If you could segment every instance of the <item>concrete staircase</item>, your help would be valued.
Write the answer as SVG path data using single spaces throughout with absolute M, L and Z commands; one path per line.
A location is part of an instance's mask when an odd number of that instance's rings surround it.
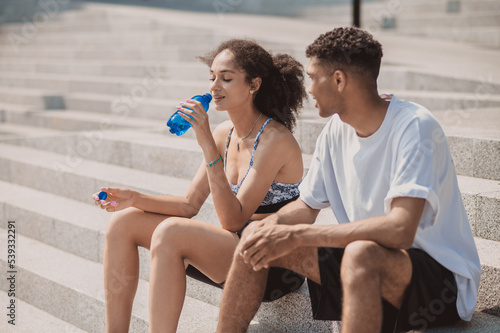
M 193 58 L 215 47 L 218 42 L 234 36 L 251 36 L 272 50 L 289 52 L 305 63 L 304 48 L 321 32 L 329 30 L 331 26 L 291 19 L 188 13 L 165 10 L 82 3 L 80 9 L 57 14 L 30 38 L 23 36 L 27 26 L 13 24 L 0 26 L 0 228 L 0 270 L 7 273 L 7 221 L 16 220 L 16 264 L 17 330 L 25 332 L 104 332 L 104 292 L 102 282 L 102 264 L 105 225 L 110 214 L 95 207 L 90 196 L 102 186 L 121 186 L 152 194 L 173 195 L 183 194 L 203 157 L 191 131 L 181 138 L 168 133 L 165 124 L 178 100 L 207 91 L 207 68 Z M 495 60 L 499 53 L 446 45 L 439 49 L 430 42 L 382 34 L 378 37 L 384 45 L 385 59 L 379 83 L 381 91 L 394 93 L 400 98 L 419 102 L 433 111 L 445 130 L 459 176 L 459 184 L 475 236 L 483 269 L 477 312 L 472 322 L 454 327 L 452 331 L 475 332 L 494 332 L 500 330 L 500 167 L 500 84 L 498 76 L 489 79 L 488 74 L 500 72 Z M 338 332 L 340 323 L 312 321 L 307 289 L 304 285 L 300 290 L 275 302 L 262 305 L 250 332 Z M 188 278 L 188 290 L 178 332 L 210 332 L 215 330 L 222 291 Z M 325 122 L 307 102 L 295 133 L 303 152 L 304 164 L 308 167 L 316 138 Z M 148 327 L 147 293 L 149 276 L 149 252 L 141 249 L 141 278 L 134 306 L 131 332 L 146 332 Z M 454 47 L 459 49 L 461 57 L 457 62 L 473 62 L 469 69 L 474 75 L 457 70 L 437 56 L 433 65 L 420 63 L 428 52 L 441 54 Z M 218 220 L 210 198 L 196 218 L 218 226 Z M 0 281 L 0 299 L 7 307 L 10 282 L 2 277 Z M 214 126 L 228 117 L 211 109 L 209 115 Z M 324 210 L 317 223 L 327 223 L 335 218 L 329 210 Z M 406 42 L 414 57 L 402 57 L 397 51 Z M 0 323 L 0 332 L 13 331 L 4 318 Z M 12 43 L 14 36 L 26 37 L 26 43 Z M 127 284 L 127 276 L 120 276 L 120 281 Z

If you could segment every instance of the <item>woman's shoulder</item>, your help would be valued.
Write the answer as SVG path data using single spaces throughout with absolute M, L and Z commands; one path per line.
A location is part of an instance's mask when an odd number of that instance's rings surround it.
M 300 152 L 300 147 L 293 134 L 287 127 L 277 121 L 272 120 L 268 123 L 262 132 L 262 136 L 259 141 L 259 145 L 262 145 L 271 150 L 275 153 L 278 151 L 288 152 L 295 151 Z
M 265 128 L 263 132 L 263 134 L 265 133 L 268 137 L 272 138 L 273 143 L 274 142 L 279 142 L 283 141 L 285 142 L 296 143 L 295 137 L 294 137 L 292 132 L 285 126 L 277 121 L 273 120 L 268 123 Z

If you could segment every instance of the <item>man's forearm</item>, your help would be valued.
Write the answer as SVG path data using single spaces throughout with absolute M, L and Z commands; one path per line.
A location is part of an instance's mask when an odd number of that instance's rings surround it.
M 386 216 L 376 217 L 344 224 L 319 226 L 315 225 L 300 225 L 294 226 L 293 235 L 294 240 L 297 247 L 332 247 L 343 248 L 353 241 L 362 240 L 370 240 L 388 248 L 406 249 L 412 246 L 414 235 L 410 231 L 406 231 L 396 223 L 392 221 Z
M 387 215 L 370 218 L 342 224 L 327 226 L 294 226 L 293 235 L 294 241 L 297 246 L 316 247 L 338 247 L 343 248 L 353 241 L 362 240 L 370 240 L 388 248 L 406 249 L 412 246 L 425 203 L 425 199 L 418 198 L 400 197 L 393 200 L 390 213 Z

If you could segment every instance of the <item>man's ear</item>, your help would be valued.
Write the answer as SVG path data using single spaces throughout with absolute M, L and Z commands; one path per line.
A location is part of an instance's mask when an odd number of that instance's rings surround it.
M 340 70 L 336 70 L 332 75 L 332 88 L 339 92 L 339 93 L 343 91 L 345 88 L 347 84 L 347 77 L 344 71 Z
M 262 81 L 263 80 L 259 77 L 253 78 L 250 84 L 250 87 L 253 94 L 257 92 L 260 88 Z

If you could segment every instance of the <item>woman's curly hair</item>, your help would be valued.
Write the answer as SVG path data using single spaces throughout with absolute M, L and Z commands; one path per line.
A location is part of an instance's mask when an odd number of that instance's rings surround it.
M 304 70 L 302 64 L 289 55 L 283 54 L 272 55 L 257 43 L 251 40 L 232 39 L 222 43 L 214 50 L 205 56 L 197 57 L 209 66 L 211 66 L 216 56 L 224 50 L 228 50 L 233 54 L 236 67 L 242 70 L 246 73 L 246 81 L 250 84 L 254 78 L 260 77 L 262 81 L 260 88 L 257 92 L 254 101 L 255 107 L 266 116 L 271 117 L 284 125 L 290 130 L 294 128 L 297 117 L 303 105 L 303 99 L 308 97 L 304 85 Z
M 375 82 L 379 74 L 381 61 L 383 54 L 381 44 L 373 38 L 371 34 L 361 29 L 352 27 L 338 28 L 320 35 L 306 50 L 306 57 L 316 57 L 329 68 L 333 70 L 338 69 L 357 72 L 363 72 L 368 73 Z

